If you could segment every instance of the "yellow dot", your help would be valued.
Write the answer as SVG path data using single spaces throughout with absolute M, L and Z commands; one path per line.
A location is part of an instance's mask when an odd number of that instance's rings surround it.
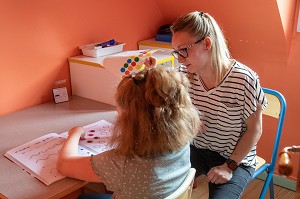
M 130 56 L 131 59 L 134 59 L 136 57 L 134 56 Z
M 139 70 L 141 69 L 141 66 L 140 65 L 136 65 L 136 69 Z
M 145 55 L 147 56 L 151 56 L 151 53 L 149 52 Z

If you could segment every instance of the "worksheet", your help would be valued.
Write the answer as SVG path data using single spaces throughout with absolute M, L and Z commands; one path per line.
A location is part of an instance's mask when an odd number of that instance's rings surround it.
M 52 133 L 42 136 L 29 142 L 14 148 L 6 152 L 4 156 L 6 157 L 18 165 L 24 170 L 28 173 L 42 182 L 47 185 L 51 184 L 61 179 L 66 178 L 57 171 L 56 166 L 57 158 L 60 150 L 68 135 L 68 132 L 61 133 L 63 134 Z M 81 139 L 79 143 L 78 150 L 78 154 L 82 156 L 89 156 L 93 154 L 97 154 L 106 151 L 110 149 L 108 145 L 109 138 L 112 134 L 112 124 L 104 120 L 102 120 L 83 127 L 85 130 L 85 134 Z

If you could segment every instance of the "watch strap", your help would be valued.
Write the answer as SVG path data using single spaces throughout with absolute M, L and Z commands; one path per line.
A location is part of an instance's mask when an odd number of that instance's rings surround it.
M 237 161 L 236 163 L 234 160 L 233 160 L 229 158 L 229 159 L 226 160 L 226 163 L 229 169 L 233 171 L 235 171 L 238 167 Z

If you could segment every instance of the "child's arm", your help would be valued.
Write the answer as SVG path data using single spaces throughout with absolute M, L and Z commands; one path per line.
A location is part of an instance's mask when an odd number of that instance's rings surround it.
M 74 127 L 69 131 L 69 135 L 60 152 L 58 156 L 57 163 L 57 168 L 60 173 L 65 176 L 82 180 L 94 182 L 101 182 L 100 178 L 93 170 L 90 163 L 90 156 L 82 157 L 84 156 L 78 156 L 78 144 L 80 137 L 80 136 L 84 134 L 84 129 L 81 127 Z

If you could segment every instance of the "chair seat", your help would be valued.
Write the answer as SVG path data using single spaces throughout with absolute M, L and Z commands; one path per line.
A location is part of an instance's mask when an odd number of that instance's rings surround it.
M 267 162 L 262 158 L 258 156 L 257 157 L 258 162 L 255 169 L 256 170 L 257 170 Z

